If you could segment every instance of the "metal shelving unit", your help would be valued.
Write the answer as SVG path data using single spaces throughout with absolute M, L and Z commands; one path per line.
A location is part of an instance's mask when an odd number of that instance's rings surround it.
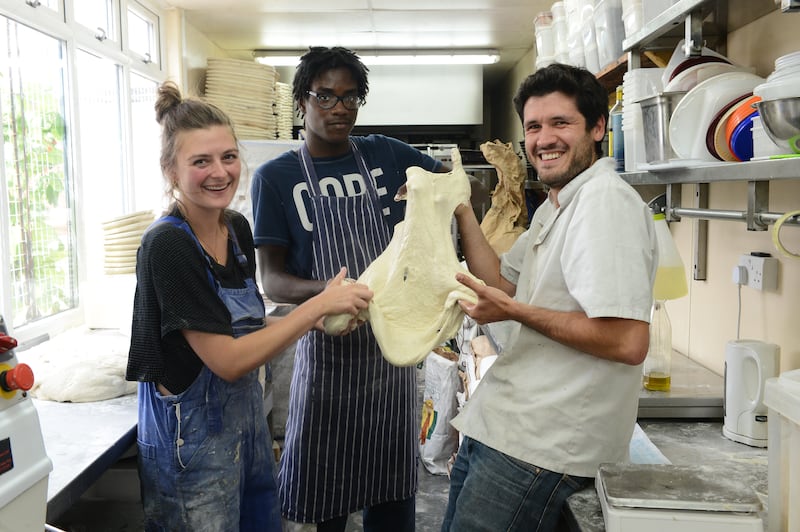
M 800 179 L 800 158 L 784 158 L 780 159 L 739 162 L 724 162 L 716 163 L 710 162 L 706 164 L 646 171 L 626 172 L 620 175 L 632 185 L 706 183 L 729 181 L 766 181 L 792 179 Z
M 800 157 L 733 163 L 710 163 L 701 165 L 622 173 L 622 177 L 632 185 L 666 185 L 667 190 L 664 211 L 669 221 L 678 221 L 684 216 L 700 219 L 695 230 L 694 275 L 695 280 L 704 280 L 706 275 L 707 237 L 707 220 L 715 219 L 745 222 L 748 230 L 763 231 L 784 214 L 768 212 L 769 182 L 777 180 L 800 179 Z M 641 53 L 648 49 L 674 48 L 682 37 L 685 41 L 687 55 L 699 55 L 703 46 L 709 46 L 711 38 L 715 41 L 714 48 L 725 54 L 727 34 L 778 9 L 774 0 L 680 0 L 645 25 L 640 31 L 623 41 L 623 48 L 628 56 L 628 70 L 640 68 Z M 722 211 L 708 208 L 709 183 L 743 181 L 748 183 L 747 211 Z M 695 184 L 694 202 L 691 208 L 682 207 L 680 186 L 684 184 Z M 787 225 L 800 226 L 800 216 L 785 221 Z

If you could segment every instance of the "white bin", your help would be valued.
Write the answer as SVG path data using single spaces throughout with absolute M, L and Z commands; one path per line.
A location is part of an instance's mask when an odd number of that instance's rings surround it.
M 766 381 L 764 403 L 768 408 L 768 532 L 800 531 L 800 464 L 800 369 L 785 372 L 776 378 L 771 378 Z

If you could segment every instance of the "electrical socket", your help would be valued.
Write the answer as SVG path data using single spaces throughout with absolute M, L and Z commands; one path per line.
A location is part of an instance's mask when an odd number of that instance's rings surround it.
M 743 267 L 746 271 L 746 282 L 747 286 L 760 291 L 767 290 L 775 290 L 777 287 L 777 266 L 778 262 L 776 258 L 769 256 L 760 256 L 749 254 L 739 256 L 739 266 Z

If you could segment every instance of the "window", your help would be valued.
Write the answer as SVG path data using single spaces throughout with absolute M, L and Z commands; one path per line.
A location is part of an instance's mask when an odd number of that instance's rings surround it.
M 81 164 L 81 197 L 92 199 L 91 208 L 83 212 L 83 235 L 91 245 L 85 247 L 85 265 L 89 279 L 103 274 L 103 245 L 95 245 L 103 242 L 102 222 L 115 218 L 125 212 L 125 168 L 122 123 L 121 67 L 114 62 L 80 49 L 77 53 L 76 70 L 77 88 L 79 96 L 80 125 L 79 140 L 76 146 Z
M 40 12 L 35 15 L 47 17 L 62 23 L 64 22 L 64 0 L 24 0 L 25 7 L 34 9 Z M 23 2 L 17 2 L 21 4 Z
M 160 66 L 159 15 L 136 0 L 43 0 L 35 9 L 19 0 L 0 0 L 0 109 L 4 139 L 0 164 L 0 312 L 21 342 L 51 330 L 57 331 L 83 322 L 89 283 L 104 278 L 102 222 L 139 210 L 158 210 L 164 196 L 159 164 L 159 131 L 153 111 L 157 86 L 165 78 Z M 110 39 L 86 38 L 92 26 L 104 28 Z M 128 53 L 123 51 L 119 36 L 118 28 L 125 28 L 124 38 L 136 43 Z M 67 13 L 66 21 L 53 15 Z M 142 61 L 147 53 L 153 61 Z M 128 24 L 127 16 L 137 19 Z
M 167 207 L 165 197 L 165 186 L 163 181 L 159 162 L 161 133 L 159 124 L 155 121 L 153 106 L 156 99 L 158 83 L 143 76 L 131 74 L 131 94 L 130 98 L 132 126 L 131 146 L 132 152 L 132 174 L 134 185 L 134 211 L 152 210 L 156 212 L 161 212 Z
M 158 17 L 149 10 L 138 4 L 133 3 L 128 7 L 127 26 L 127 30 L 128 48 L 131 53 L 139 57 L 146 63 L 155 63 L 157 66 L 160 62 L 159 51 L 159 36 Z
M 113 0 L 75 0 L 70 3 L 73 9 L 73 14 L 76 22 L 93 32 L 94 38 L 101 42 L 107 40 L 113 43 L 119 41 L 119 38 L 116 20 L 116 11 Z
M 5 258 L 10 267 L 3 281 L 4 307 L 10 306 L 12 318 L 5 321 L 16 327 L 74 307 L 77 301 L 77 278 L 72 190 L 67 148 L 64 76 L 64 43 L 4 17 L 0 17 L 0 102 L 4 140 L 3 165 L 7 228 Z

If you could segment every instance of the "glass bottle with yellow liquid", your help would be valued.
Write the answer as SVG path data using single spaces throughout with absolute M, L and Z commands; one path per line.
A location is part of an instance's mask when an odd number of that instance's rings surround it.
M 646 389 L 656 391 L 669 391 L 671 386 L 672 329 L 665 305 L 665 300 L 683 297 L 688 291 L 683 264 L 668 228 L 664 213 L 658 213 L 653 215 L 657 241 L 659 259 L 653 291 L 654 301 L 651 317 L 649 350 L 643 366 L 643 384 Z

